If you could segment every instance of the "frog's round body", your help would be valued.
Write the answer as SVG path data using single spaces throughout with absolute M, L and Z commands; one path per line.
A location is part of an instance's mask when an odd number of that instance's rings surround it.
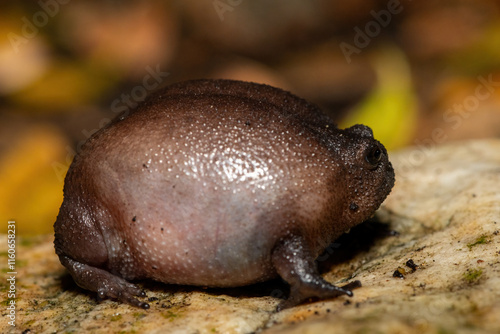
M 314 259 L 326 246 L 346 230 L 371 216 L 390 191 L 394 182 L 394 173 L 382 145 L 374 139 L 370 129 L 360 125 L 341 131 L 314 106 L 291 94 L 269 86 L 226 80 L 200 80 L 177 84 L 157 93 L 128 115 L 122 115 L 89 139 L 73 162 L 65 180 L 65 198 L 55 225 L 57 253 L 78 284 L 88 289 L 141 306 L 132 298 L 120 297 L 116 290 L 127 290 L 120 281 L 147 278 L 167 283 L 223 287 L 245 285 L 266 280 L 279 275 L 287 280 L 279 263 L 283 257 L 283 267 L 295 266 L 284 248 L 289 239 Z

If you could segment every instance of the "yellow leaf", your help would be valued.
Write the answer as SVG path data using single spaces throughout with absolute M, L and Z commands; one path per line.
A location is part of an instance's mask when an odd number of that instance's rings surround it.
M 111 87 L 117 79 L 111 74 L 101 70 L 87 66 L 72 63 L 58 62 L 38 80 L 24 89 L 10 96 L 15 103 L 36 112 L 52 112 L 72 107 L 76 105 L 89 103 L 103 95 L 105 91 Z
M 417 99 L 413 90 L 409 66 L 402 52 L 398 49 L 386 45 L 375 53 L 372 61 L 377 74 L 378 81 L 375 88 L 359 105 L 355 107 L 341 123 L 339 127 L 344 128 L 360 123 L 372 128 L 375 138 L 384 144 L 389 150 L 405 146 L 413 139 L 413 135 L 417 125 L 418 109 Z
M 11 149 L 4 153 L 0 158 L 0 221 L 4 222 L 1 227 L 0 232 L 5 233 L 7 227 L 5 223 L 9 220 L 16 220 L 17 234 L 29 234 L 52 233 L 52 227 L 63 199 L 62 195 L 63 183 L 52 167 L 53 162 L 65 162 L 67 141 L 56 129 L 45 126 L 35 126 L 20 135 L 13 143 Z

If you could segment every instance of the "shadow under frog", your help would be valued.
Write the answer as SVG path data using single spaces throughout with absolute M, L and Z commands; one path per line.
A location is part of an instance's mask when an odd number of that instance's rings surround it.
M 341 295 L 352 296 L 351 288 L 361 286 L 357 280 L 339 288 L 327 282 L 319 275 L 315 260 L 322 251 L 345 231 L 369 218 L 387 196 L 394 185 L 394 173 L 383 145 L 374 139 L 371 129 L 361 124 L 340 130 L 314 105 L 285 91 L 265 85 L 229 80 L 198 80 L 176 84 L 156 93 L 128 115 L 118 117 L 88 140 L 71 165 L 65 179 L 64 200 L 55 224 L 55 248 L 60 260 L 80 287 L 97 292 L 100 298 L 111 297 L 138 307 L 149 308 L 149 303 L 138 300 L 146 294 L 130 281 L 147 279 L 172 284 L 227 288 L 249 285 L 280 277 L 290 285 L 290 296 L 278 308 L 290 307 L 312 297 L 331 298 Z

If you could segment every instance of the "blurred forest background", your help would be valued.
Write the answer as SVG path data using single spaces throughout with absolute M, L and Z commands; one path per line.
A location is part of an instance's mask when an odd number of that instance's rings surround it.
M 450 0 L 446 1 L 374 0 L 335 1 L 329 0 L 274 0 L 82 1 L 60 0 L 2 2 L 0 14 L 0 209 L 1 231 L 5 232 L 8 218 L 17 220 L 18 234 L 50 233 L 62 200 L 63 177 L 76 151 L 90 135 L 122 111 L 133 107 L 155 89 L 181 80 L 200 78 L 229 78 L 270 84 L 286 89 L 319 105 L 343 127 L 362 122 L 373 128 L 376 137 L 392 150 L 411 145 L 422 155 L 436 145 L 453 140 L 500 136 L 500 1 Z

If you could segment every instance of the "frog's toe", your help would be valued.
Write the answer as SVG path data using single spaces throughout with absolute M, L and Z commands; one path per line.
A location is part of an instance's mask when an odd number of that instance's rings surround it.
M 146 297 L 146 293 L 135 285 L 128 282 L 118 277 L 114 277 L 112 281 L 103 282 L 98 289 L 97 293 L 99 298 L 103 299 L 107 297 L 116 299 L 127 304 L 145 309 L 149 309 L 149 303 L 143 302 L 134 297 Z

